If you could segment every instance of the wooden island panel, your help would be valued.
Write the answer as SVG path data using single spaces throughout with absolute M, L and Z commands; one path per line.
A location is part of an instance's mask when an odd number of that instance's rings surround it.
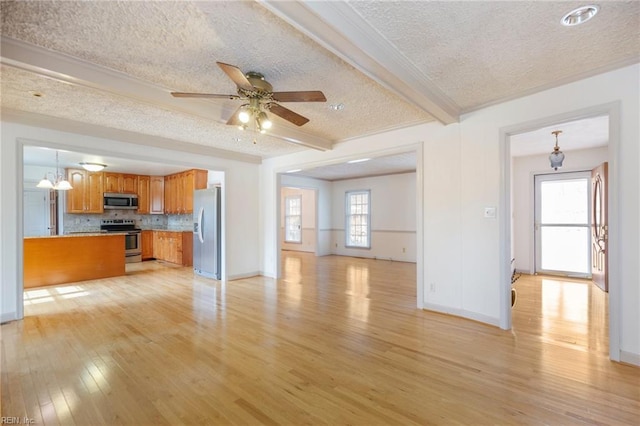
M 24 289 L 29 288 L 125 275 L 125 249 L 124 234 L 112 235 L 81 236 L 33 237 L 24 239 Z

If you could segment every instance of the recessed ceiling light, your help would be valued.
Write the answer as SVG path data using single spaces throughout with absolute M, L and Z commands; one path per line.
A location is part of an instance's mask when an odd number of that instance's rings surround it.
M 336 111 L 340 111 L 344 109 L 345 107 L 346 106 L 342 103 L 338 103 L 340 104 L 331 104 L 327 107 L 329 107 L 329 109 Z
M 575 26 L 586 22 L 595 16 L 599 12 L 599 7 L 595 5 L 589 5 L 587 6 L 583 6 L 573 10 L 564 15 L 561 21 L 562 25 L 567 26 Z
M 303 169 L 294 169 L 290 170 L 285 172 L 286 173 L 294 173 L 299 172 Z
M 350 164 L 359 163 L 368 161 L 371 159 L 369 158 L 363 158 L 361 159 L 351 160 L 346 163 Z

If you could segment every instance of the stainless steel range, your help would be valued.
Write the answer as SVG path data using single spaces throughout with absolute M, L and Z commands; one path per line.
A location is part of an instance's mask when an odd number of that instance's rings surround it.
M 127 219 L 113 219 L 111 220 L 102 220 L 101 223 L 100 229 L 109 233 L 117 233 L 125 235 L 125 262 L 127 263 L 142 262 L 141 251 L 141 229 L 136 227 L 135 220 Z

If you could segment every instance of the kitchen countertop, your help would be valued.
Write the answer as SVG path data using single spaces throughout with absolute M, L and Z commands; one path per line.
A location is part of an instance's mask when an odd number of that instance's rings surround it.
M 77 232 L 73 232 L 66 234 L 61 235 L 45 236 L 30 236 L 24 237 L 24 239 L 41 238 L 65 238 L 82 237 L 105 236 L 122 235 L 127 234 L 131 231 L 112 232 L 100 231 L 79 231 Z M 172 232 L 176 232 L 180 233 L 185 232 L 193 232 L 192 229 L 181 230 L 173 229 L 141 229 L 144 231 L 153 231 Z
M 59 235 L 45 236 L 28 236 L 23 238 L 26 239 L 50 238 L 71 238 L 80 237 L 113 236 L 117 236 L 125 234 L 123 233 L 113 233 L 91 232 L 81 233 L 76 233 Z

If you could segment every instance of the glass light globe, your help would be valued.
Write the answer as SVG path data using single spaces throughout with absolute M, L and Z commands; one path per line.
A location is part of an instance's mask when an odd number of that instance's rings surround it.
M 250 115 L 247 110 L 242 110 L 238 115 L 238 119 L 243 123 L 248 123 L 250 119 Z

